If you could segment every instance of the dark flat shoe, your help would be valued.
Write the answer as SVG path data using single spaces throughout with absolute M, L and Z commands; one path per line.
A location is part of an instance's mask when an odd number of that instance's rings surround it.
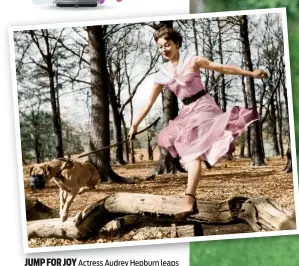
M 188 211 L 180 212 L 174 215 L 174 219 L 175 221 L 179 221 L 184 220 L 190 216 L 198 213 L 200 211 L 198 211 L 196 199 L 194 195 L 190 194 L 185 193 L 187 194 L 184 195 L 190 196 L 194 198 L 194 201 L 193 206 L 191 211 Z
M 207 169 L 211 169 L 212 167 L 207 161 L 203 161 L 206 166 Z

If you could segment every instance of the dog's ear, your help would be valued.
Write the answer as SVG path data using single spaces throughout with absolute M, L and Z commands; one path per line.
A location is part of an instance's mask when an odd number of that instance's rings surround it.
M 51 168 L 48 164 L 45 163 L 42 167 L 44 175 L 46 175 L 44 176 L 48 178 L 46 179 L 50 179 L 52 177 Z

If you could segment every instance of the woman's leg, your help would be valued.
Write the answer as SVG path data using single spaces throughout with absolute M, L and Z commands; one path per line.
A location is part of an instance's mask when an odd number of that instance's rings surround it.
M 186 191 L 186 194 L 191 194 L 195 196 L 195 194 L 201 175 L 201 161 L 199 158 L 189 163 L 188 168 L 188 179 Z M 190 196 L 186 195 L 185 195 L 182 208 L 182 211 L 191 211 L 193 206 L 194 200 L 194 198 Z

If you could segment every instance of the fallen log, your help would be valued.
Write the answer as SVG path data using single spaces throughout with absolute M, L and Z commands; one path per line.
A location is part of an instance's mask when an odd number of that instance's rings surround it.
M 31 222 L 27 224 L 28 235 L 28 239 L 37 237 L 46 238 L 60 238 L 74 240 L 74 239 L 81 240 L 85 240 L 91 237 L 98 235 L 98 231 L 87 231 L 90 227 L 84 229 L 76 227 L 74 220 L 70 220 L 70 219 L 62 223 L 60 219 L 47 219 L 49 220 L 35 221 Z M 190 224 L 183 224 L 179 225 L 173 224 L 166 224 L 162 225 L 156 222 L 155 225 L 149 223 L 145 226 L 146 225 L 141 226 L 135 223 L 135 228 L 123 226 L 120 229 L 123 233 L 126 232 L 134 231 L 136 235 L 132 238 L 136 240 L 168 238 L 183 237 L 202 236 L 203 234 L 202 228 L 201 224 L 194 223 Z
M 250 225 L 253 230 L 257 232 L 264 231 L 270 231 L 285 230 L 296 229 L 295 213 L 285 209 L 278 205 L 278 203 L 272 199 L 262 197 L 258 197 L 260 198 L 249 199 L 243 203 L 239 216 L 239 218 L 245 221 Z
M 63 223 L 58 219 L 52 219 L 27 222 L 27 229 L 28 238 L 37 237 L 51 237 L 73 239 L 86 239 L 98 234 L 99 230 L 112 220 L 129 215 L 145 216 L 153 219 L 157 219 L 166 226 L 171 226 L 173 223 L 173 215 L 180 211 L 180 207 L 182 203 L 182 197 L 154 195 L 150 194 L 120 193 L 115 193 L 93 204 L 77 214 L 77 216 L 69 219 Z M 249 199 L 245 197 L 233 197 L 227 200 L 211 202 L 197 200 L 199 213 L 186 219 L 185 224 L 203 223 L 225 224 L 246 222 L 251 226 L 254 231 L 266 231 L 295 229 L 295 217 L 291 216 L 289 211 L 282 208 L 273 200 L 265 199 L 261 205 L 261 198 L 255 199 Z M 254 219 L 257 215 L 263 219 Z M 269 225 L 260 227 L 261 223 Z M 251 211 L 253 207 L 255 212 Z M 180 226 L 184 224 L 180 223 Z
M 203 236 L 203 231 L 202 224 L 198 222 L 194 221 L 194 222 L 181 223 L 181 225 L 178 223 L 174 224 L 172 220 L 168 222 L 161 222 L 160 219 L 153 218 L 146 216 L 128 215 L 117 219 L 109 223 L 103 227 L 103 230 L 111 231 L 117 229 L 123 232 L 134 231 L 136 230 L 143 231 L 138 228 L 145 228 L 151 235 L 156 231 L 155 228 L 159 229 L 161 233 L 167 232 L 171 232 L 172 237 Z

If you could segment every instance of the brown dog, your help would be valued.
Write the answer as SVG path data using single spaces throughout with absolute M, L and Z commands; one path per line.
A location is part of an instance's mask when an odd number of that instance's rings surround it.
M 34 165 L 30 169 L 29 175 L 32 177 L 35 176 L 43 177 L 45 183 L 47 183 L 50 179 L 54 178 L 54 180 L 60 189 L 60 217 L 62 221 L 66 221 L 68 217 L 69 208 L 77 194 L 80 194 L 84 192 L 95 188 L 96 184 L 100 181 L 100 176 L 96 168 L 92 164 L 84 162 L 74 161 L 68 161 L 68 164 L 65 159 L 60 159 Z

